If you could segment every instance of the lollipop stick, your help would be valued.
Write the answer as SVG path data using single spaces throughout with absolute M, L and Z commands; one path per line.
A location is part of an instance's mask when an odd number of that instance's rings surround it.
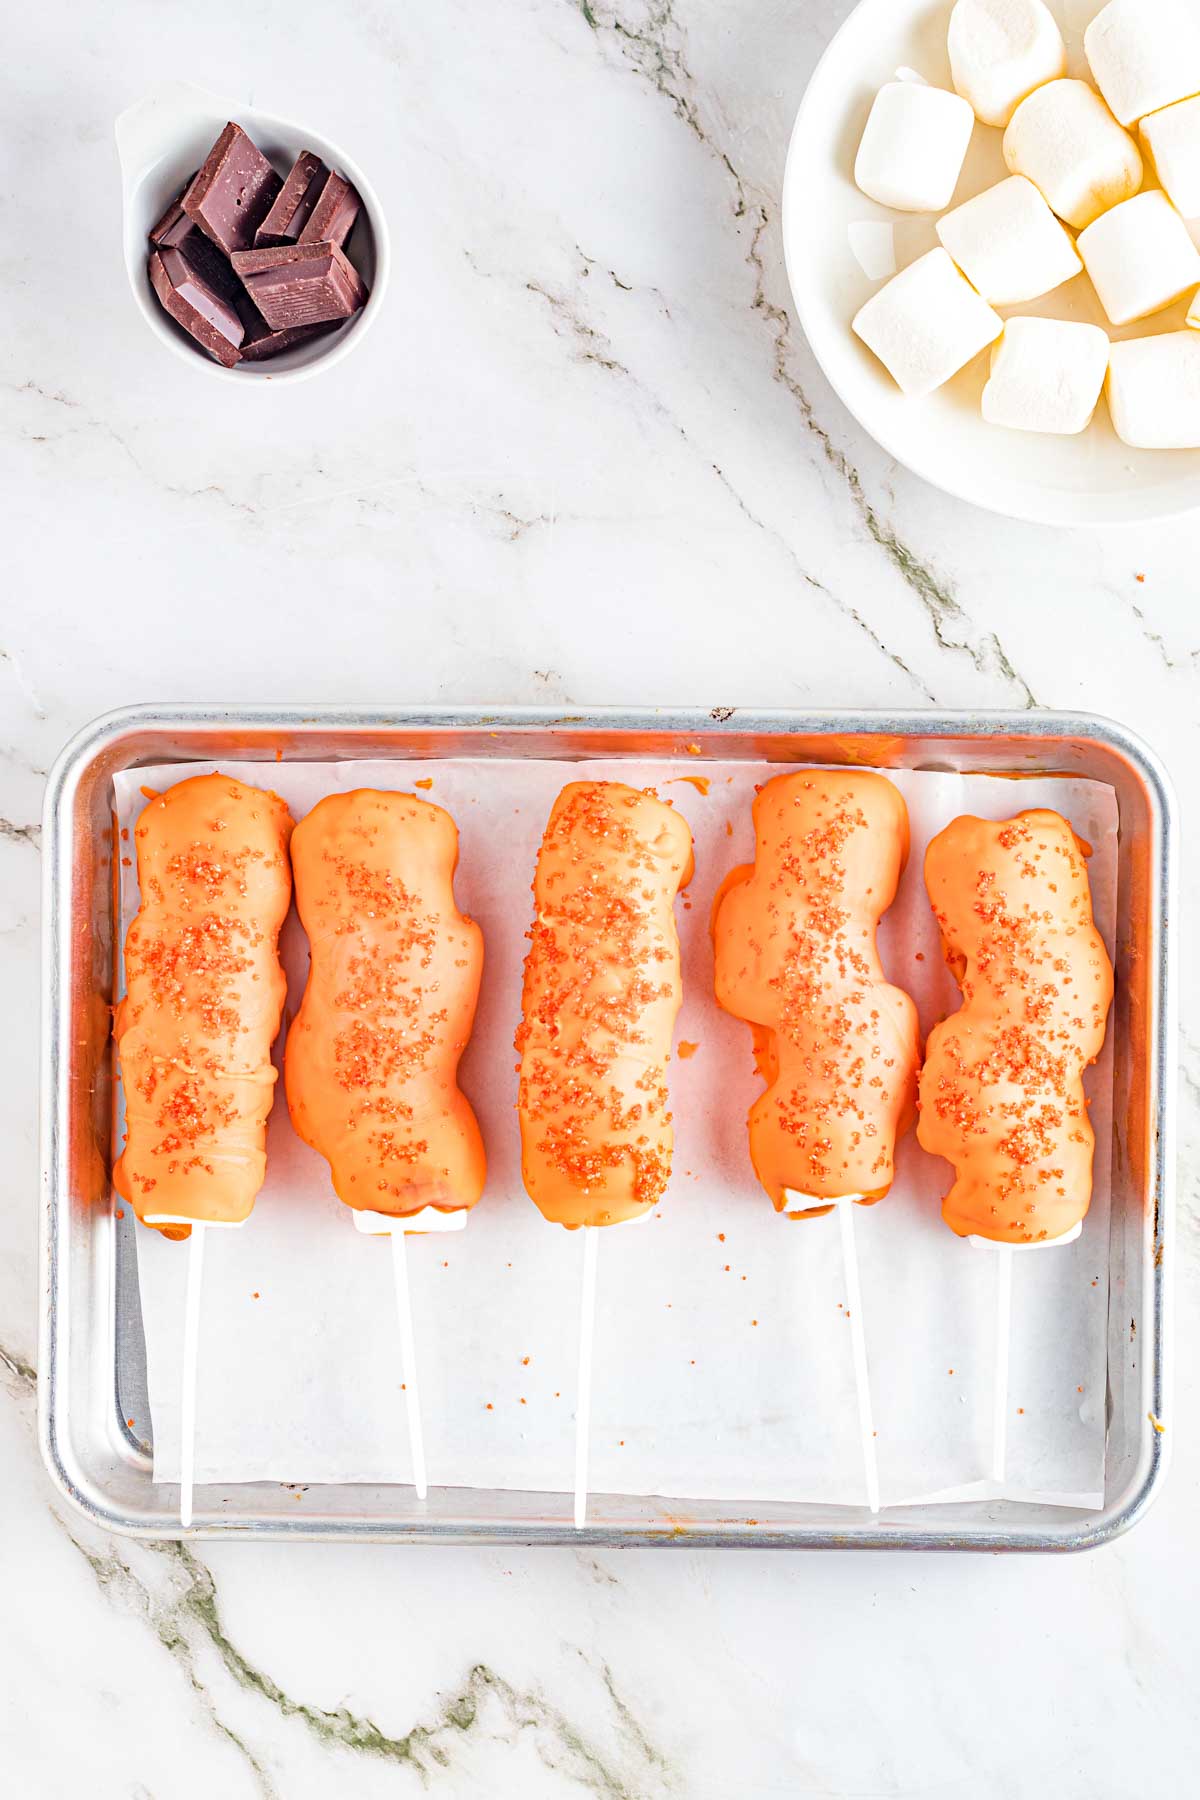
M 880 1512 L 880 1490 L 873 1413 L 854 1226 L 855 1202 L 848 1201 L 836 1206 L 840 1229 L 859 1416 L 863 1460 L 868 1504 L 873 1514 Z
M 392 1263 L 401 1349 L 401 1364 L 406 1402 L 413 1480 L 418 1499 L 423 1500 L 427 1497 L 427 1483 L 421 1414 L 417 1375 L 415 1345 L 406 1250 L 406 1233 L 399 1228 L 391 1231 Z
M 583 1231 L 583 1261 L 577 1391 L 574 1502 L 574 1524 L 576 1529 L 583 1529 L 586 1519 L 592 1375 L 597 1263 L 598 1229 L 584 1226 Z
M 206 1229 L 202 1223 L 193 1223 L 188 1243 L 182 1369 L 181 1414 L 180 1510 L 182 1528 L 187 1529 L 192 1525 L 193 1507 L 195 1452 L 195 1426 L 199 1328 Z
M 992 1480 L 1002 1483 L 1006 1480 L 1011 1328 L 1013 1251 L 1011 1245 L 996 1245 L 997 1258 L 992 1463 Z

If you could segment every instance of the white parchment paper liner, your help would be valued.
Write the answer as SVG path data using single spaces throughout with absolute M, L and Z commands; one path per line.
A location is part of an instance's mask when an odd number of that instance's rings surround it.
M 748 1164 L 744 1116 L 758 1088 L 746 1030 L 714 1005 L 708 921 L 714 892 L 730 867 L 753 856 L 750 808 L 756 786 L 782 770 L 760 763 L 475 761 L 220 764 L 222 771 L 280 792 L 298 819 L 324 794 L 364 786 L 421 791 L 453 813 L 461 833 L 458 903 L 483 926 L 487 961 L 476 1030 L 461 1073 L 489 1146 L 489 1187 L 464 1233 L 409 1240 L 430 1481 L 436 1485 L 565 1491 L 570 1487 L 581 1237 L 544 1223 L 520 1186 L 514 1049 L 534 861 L 551 803 L 565 781 L 596 775 L 656 788 L 687 817 L 696 837 L 696 877 L 678 909 L 686 985 L 677 1039 L 699 1047 L 671 1068 L 677 1142 L 673 1187 L 644 1230 L 605 1232 L 600 1245 L 591 1491 L 707 1499 L 862 1504 L 863 1478 L 836 1222 L 787 1222 L 774 1215 Z M 406 1482 L 410 1475 L 387 1244 L 360 1235 L 330 1189 L 326 1165 L 291 1133 L 280 1083 L 269 1132 L 269 1177 L 245 1228 L 209 1234 L 202 1323 L 196 1467 L 197 1481 Z M 995 1258 L 956 1239 L 939 1220 L 948 1167 L 923 1153 L 910 1133 L 889 1200 L 856 1216 L 884 1503 L 988 1494 Z M 1088 1080 L 1098 1144 L 1094 1203 L 1078 1244 L 1016 1261 L 1008 1485 L 1012 1497 L 1102 1505 L 1112 1070 L 1111 1044 Z M 1098 923 L 1112 951 L 1116 911 L 1117 810 L 1113 791 L 1092 781 L 894 772 L 912 820 L 913 856 L 880 937 L 888 976 L 914 993 L 925 1031 L 958 1000 L 943 964 L 920 870 L 927 840 L 962 811 L 997 818 L 1040 805 L 1059 809 L 1094 847 L 1091 874 Z M 157 1481 L 177 1482 L 184 1251 L 148 1229 L 137 1234 Z M 145 796 L 214 764 L 132 770 L 115 778 L 118 823 L 131 827 Z M 308 948 L 294 914 L 284 930 L 291 1018 L 302 994 Z M 138 904 L 131 848 L 121 872 L 122 935 Z

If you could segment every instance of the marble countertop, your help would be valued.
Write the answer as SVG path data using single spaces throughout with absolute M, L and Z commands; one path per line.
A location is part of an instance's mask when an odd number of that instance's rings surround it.
M 9 193 L 0 450 L 7 515 L 0 655 L 0 1132 L 7 1149 L 0 1181 L 0 1758 L 10 1791 L 32 1800 L 380 1796 L 765 1800 L 769 1796 L 904 1796 L 917 1800 L 1109 1800 L 1192 1793 L 1200 1747 L 1197 1378 L 1200 1277 L 1200 1021 L 1185 1007 L 1175 1468 L 1162 1503 L 1128 1539 L 1081 1560 L 421 1550 L 233 1544 L 146 1547 L 103 1536 L 68 1513 L 41 1470 L 35 1442 L 39 809 L 46 771 L 68 735 L 94 715 L 126 702 L 184 700 L 1076 708 L 1114 715 L 1147 736 L 1173 769 L 1188 821 L 1200 790 L 1200 632 L 1196 522 L 1084 535 L 1008 524 L 941 497 L 877 453 L 830 394 L 789 317 L 779 234 L 779 189 L 789 125 L 807 75 L 848 0 L 515 0 L 416 7 L 360 0 L 298 20 L 295 5 L 211 0 L 203 14 L 130 1 L 71 9 L 29 8 L 2 74 Z M 348 148 L 374 179 L 391 221 L 397 262 L 385 316 L 345 366 L 308 384 L 238 393 L 163 352 L 123 286 L 112 119 L 128 102 L 178 73 L 316 125 Z M 1200 858 L 1187 842 L 1184 892 L 1200 883 Z

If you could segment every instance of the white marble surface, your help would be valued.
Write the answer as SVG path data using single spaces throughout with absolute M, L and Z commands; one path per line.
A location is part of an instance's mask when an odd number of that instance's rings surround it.
M 939 497 L 875 453 L 832 398 L 789 320 L 778 233 L 779 186 L 789 123 L 808 71 L 847 0 L 526 0 L 417 7 L 353 0 L 335 8 L 212 0 L 201 12 L 129 1 L 26 7 L 3 62 L 5 149 L 3 484 L 7 512 L 0 628 L 0 1060 L 0 1593 L 0 1786 L 23 1800 L 387 1796 L 764 1800 L 769 1796 L 898 1796 L 942 1800 L 1108 1800 L 1193 1793 L 1200 1745 L 1196 1435 L 1200 1190 L 1192 1163 L 1182 1169 L 1175 1470 L 1163 1503 L 1128 1540 L 1081 1561 L 470 1552 L 216 1545 L 198 1555 L 106 1539 L 69 1518 L 42 1473 L 34 1444 L 38 823 L 43 774 L 70 731 L 123 701 L 182 699 L 1079 707 L 1114 714 L 1145 733 L 1173 766 L 1189 824 L 1198 788 L 1197 523 L 1090 536 L 1011 526 Z M 354 150 L 388 206 L 399 257 L 386 318 L 344 368 L 309 385 L 239 394 L 170 357 L 152 340 L 122 284 L 111 120 L 127 102 L 178 72 L 315 124 Z M 1182 1100 L 1184 1156 L 1200 1153 L 1200 1021 L 1188 1007 Z M 1189 840 L 1186 891 L 1200 879 Z

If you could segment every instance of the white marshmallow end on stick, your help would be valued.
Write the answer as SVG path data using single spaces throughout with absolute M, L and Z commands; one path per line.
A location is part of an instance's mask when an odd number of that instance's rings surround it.
M 905 212 L 941 212 L 951 203 L 974 127 L 974 114 L 965 100 L 947 91 L 908 81 L 894 81 L 885 85 L 876 96 L 857 154 L 854 177 L 860 190 L 881 204 Z
M 1200 218 L 1200 98 L 1191 98 L 1143 118 L 1139 130 L 1144 148 L 1153 161 L 1159 182 L 1173 204 L 1185 219 Z
M 1009 305 L 1037 299 L 1079 274 L 1083 266 L 1071 238 L 1033 183 L 1023 176 L 1011 176 L 945 215 L 935 228 L 942 244 L 982 297 L 993 305 Z
M 1200 331 L 1184 330 L 1155 336 L 1112 343 L 1107 386 L 1109 407 L 1117 434 L 1129 447 L 1143 449 L 1200 449 Z
M 1161 191 L 1150 190 L 1125 202 L 1103 215 L 1080 235 L 1077 247 L 1109 320 L 1115 325 L 1129 324 L 1162 311 L 1200 283 L 1200 257 L 1183 220 Z
M 1042 0 L 957 0 L 949 23 L 948 44 L 954 90 L 970 103 L 981 123 L 1006 128 L 1018 104 L 1042 84 L 1066 75 L 1067 61 L 1064 41 L 1056 20 Z
M 1075 435 L 1084 431 L 1092 420 L 1104 383 L 1110 357 L 1107 333 L 1093 325 L 1036 318 L 1018 318 L 1007 321 L 1003 338 L 993 347 L 990 376 L 982 395 L 982 415 L 986 422 L 1008 428 L 1045 434 Z
M 891 280 L 863 306 L 853 323 L 853 330 L 886 367 L 904 393 L 912 397 L 927 396 L 950 379 L 1003 332 L 1003 321 L 960 273 L 946 251 L 940 247 L 923 256 Z
M 1118 124 L 1099 95 L 1085 82 L 1069 79 L 1054 81 L 1036 90 L 1017 109 L 1003 139 L 1004 159 L 1010 171 L 1033 180 L 1056 215 L 1080 231 L 1104 212 L 1137 193 L 1143 178 L 1143 160 L 1134 139 Z
M 1181 0 L 1112 0 L 1091 22 L 1084 35 L 1084 49 L 1096 82 L 1117 120 L 1128 126 L 1144 116 L 1200 92 L 1200 23 L 1194 5 Z

